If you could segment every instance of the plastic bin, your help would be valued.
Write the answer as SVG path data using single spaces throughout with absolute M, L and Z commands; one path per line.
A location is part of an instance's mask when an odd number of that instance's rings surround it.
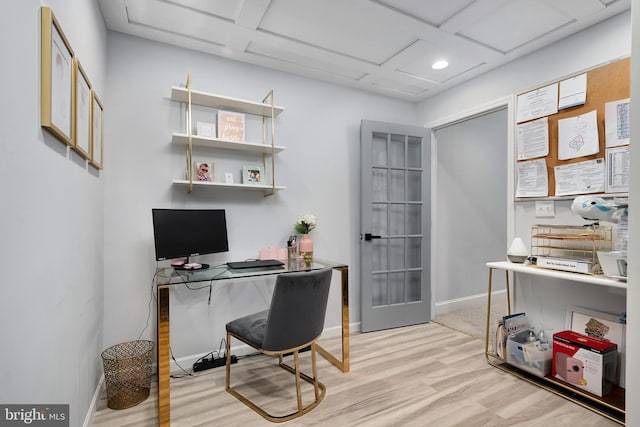
M 543 377 L 551 373 L 553 351 L 551 343 L 547 342 L 543 344 L 537 339 L 530 340 L 530 330 L 527 329 L 518 333 L 509 335 L 506 348 L 507 354 L 506 358 L 508 363 L 518 368 L 540 377 Z
M 102 356 L 106 386 L 108 407 L 112 409 L 125 409 L 136 405 L 142 402 L 149 396 L 152 371 L 152 353 L 155 344 L 151 341 L 136 340 L 117 344 L 108 348 L 102 352 Z

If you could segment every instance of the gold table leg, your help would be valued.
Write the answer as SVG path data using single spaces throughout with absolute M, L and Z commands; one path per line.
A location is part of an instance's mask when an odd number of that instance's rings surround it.
M 170 426 L 170 340 L 169 295 L 169 288 L 165 286 L 158 286 L 157 309 L 157 355 L 158 377 L 158 421 L 160 426 Z
M 342 266 L 338 267 L 334 267 L 334 269 L 341 272 L 341 304 L 342 332 L 342 359 L 341 361 L 321 346 L 317 344 L 316 346 L 318 353 L 343 372 L 349 372 L 350 368 L 349 361 L 349 305 L 348 270 L 348 266 Z

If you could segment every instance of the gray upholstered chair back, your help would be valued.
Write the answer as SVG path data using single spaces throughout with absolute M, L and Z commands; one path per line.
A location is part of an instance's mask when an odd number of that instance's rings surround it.
M 269 351 L 278 351 L 298 347 L 311 341 L 320 336 L 323 331 L 332 271 L 329 267 L 321 270 L 281 274 L 277 276 L 276 282 L 268 314 L 262 348 Z

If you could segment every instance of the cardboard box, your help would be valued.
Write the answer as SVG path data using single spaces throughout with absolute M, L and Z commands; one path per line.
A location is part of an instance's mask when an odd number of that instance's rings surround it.
M 616 381 L 617 363 L 617 345 L 608 341 L 594 338 L 572 331 L 563 331 L 554 334 L 553 341 L 552 376 L 601 397 L 609 393 Z
M 543 377 L 551 373 L 552 365 L 552 348 L 548 341 L 542 343 L 535 337 L 531 338 L 530 330 L 525 330 L 518 333 L 510 335 L 507 340 L 506 351 L 506 358 L 508 363 L 518 368 L 538 376 Z

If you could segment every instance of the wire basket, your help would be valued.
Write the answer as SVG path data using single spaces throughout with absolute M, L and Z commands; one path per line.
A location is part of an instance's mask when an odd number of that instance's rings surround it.
M 152 352 L 155 344 L 151 341 L 138 340 L 121 343 L 108 348 L 102 352 L 102 356 L 106 386 L 108 407 L 112 409 L 124 409 L 132 407 L 142 402 L 149 396 L 152 371 Z

